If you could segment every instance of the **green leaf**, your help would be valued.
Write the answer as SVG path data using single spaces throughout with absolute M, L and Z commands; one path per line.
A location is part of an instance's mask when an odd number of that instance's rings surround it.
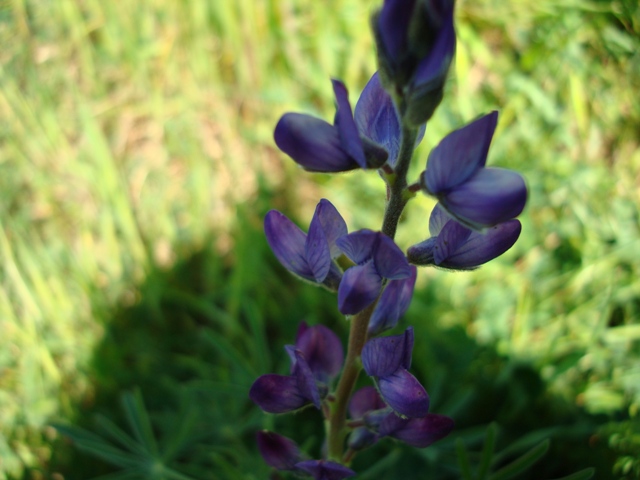
M 550 441 L 547 439 L 514 461 L 499 470 L 489 477 L 492 480 L 506 480 L 512 478 L 516 475 L 525 471 L 545 455 L 549 448 Z
M 146 411 L 140 391 L 136 389 L 133 393 L 129 392 L 124 394 L 122 398 L 122 404 L 130 427 L 139 443 L 154 457 L 159 457 L 158 448 L 149 418 Z
M 458 461 L 459 466 L 461 475 L 464 480 L 472 480 L 472 476 L 471 471 L 467 450 L 463 440 L 459 437 L 456 442 L 456 449 Z
M 488 428 L 483 450 L 480 464 L 476 478 L 479 480 L 484 480 L 489 472 L 494 451 L 497 432 L 497 426 L 495 423 L 491 423 Z
M 587 480 L 593 477 L 595 473 L 595 468 L 588 468 L 583 470 L 582 470 L 561 478 L 553 479 L 556 480 Z

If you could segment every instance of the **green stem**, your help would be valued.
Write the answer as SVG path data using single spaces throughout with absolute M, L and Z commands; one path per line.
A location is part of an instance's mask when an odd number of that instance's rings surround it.
M 389 186 L 389 197 L 386 205 L 382 228 L 382 232 L 391 238 L 394 238 L 402 212 L 408 201 L 405 191 L 407 187 L 407 182 L 406 177 L 413 153 L 418 130 L 413 127 L 408 127 L 403 124 L 402 129 L 402 141 L 398 157 L 395 168 L 395 179 Z
M 361 369 L 359 358 L 367 338 L 367 331 L 370 318 L 377 302 L 373 302 L 373 304 L 351 318 L 348 349 L 344 367 L 335 394 L 335 402 L 332 409 L 332 414 L 329 420 L 328 449 L 329 459 L 340 462 L 343 456 L 344 441 L 346 434 L 346 412 L 351 395 Z
M 344 443 L 347 432 L 346 423 L 346 416 L 348 404 L 361 369 L 360 356 L 366 340 L 369 322 L 376 305 L 377 301 L 351 318 L 349 341 L 346 360 L 335 394 L 335 399 L 329 420 L 328 443 L 328 456 L 330 460 L 341 462 L 343 458 Z M 410 196 L 406 195 L 407 183 L 406 176 L 413 153 L 418 129 L 402 125 L 402 141 L 397 161 L 394 170 L 393 180 L 389 182 L 389 193 L 382 226 L 382 232 L 391 238 L 395 237 L 398 223 L 403 210 Z

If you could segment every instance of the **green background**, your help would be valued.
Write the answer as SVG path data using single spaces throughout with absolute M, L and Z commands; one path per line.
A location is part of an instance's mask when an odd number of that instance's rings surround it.
M 285 212 L 305 230 L 319 198 L 331 199 L 352 229 L 380 227 L 385 189 L 375 172 L 353 172 L 335 176 L 306 174 L 274 147 L 271 132 L 280 115 L 292 109 L 332 119 L 334 106 L 329 78 L 341 78 L 350 89 L 352 105 L 376 66 L 369 16 L 382 2 L 365 0 L 112 1 L 92 0 L 3 0 L 0 9 L 0 479 L 83 479 L 115 471 L 108 478 L 262 479 L 270 474 L 254 448 L 254 431 L 266 427 L 290 435 L 318 456 L 322 427 L 313 411 L 292 417 L 268 417 L 247 401 L 247 390 L 258 374 L 287 371 L 283 345 L 292 342 L 299 321 L 330 324 L 345 340 L 347 329 L 331 294 L 297 282 L 275 261 L 262 235 L 262 217 L 272 207 Z M 597 466 L 596 478 L 640 478 L 640 212 L 640 10 L 637 1 L 524 0 L 520 1 L 477 0 L 457 2 L 458 49 L 444 98 L 414 159 L 410 180 L 423 169 L 428 153 L 446 133 L 491 110 L 501 112 L 488 163 L 519 170 L 530 189 L 521 238 L 510 253 L 470 274 L 421 269 L 413 304 L 396 331 L 413 324 L 417 333 L 413 370 L 432 395 L 432 411 L 453 415 L 459 427 L 449 439 L 421 452 L 386 441 L 353 463 L 361 478 L 458 478 L 456 440 L 467 445 L 471 464 L 479 462 L 487 423 L 497 422 L 495 469 L 549 435 L 552 449 L 528 479 L 555 478 L 589 466 Z M 396 241 L 403 249 L 426 238 L 432 200 L 420 195 L 409 204 Z M 61 432 L 69 433 L 85 447 L 82 453 Z

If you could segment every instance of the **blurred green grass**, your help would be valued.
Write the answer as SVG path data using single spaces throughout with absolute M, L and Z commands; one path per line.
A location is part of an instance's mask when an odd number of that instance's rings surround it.
M 47 471 L 55 431 L 45 427 L 52 418 L 73 418 L 79 402 L 90 402 L 95 388 L 90 363 L 117 309 L 139 304 L 144 279 L 211 245 L 234 273 L 219 305 L 231 319 L 240 319 L 251 278 L 270 259 L 254 255 L 251 265 L 243 262 L 258 240 L 262 213 L 269 207 L 281 208 L 305 224 L 321 195 L 332 199 L 353 229 L 380 225 L 383 190 L 376 174 L 312 175 L 303 173 L 274 149 L 271 128 L 284 111 L 295 109 L 332 117 L 329 77 L 341 77 L 350 88 L 353 102 L 375 67 L 368 16 L 380 2 L 374 0 L 193 2 L 154 0 L 132 2 L 5 0 L 0 7 L 0 150 L 0 316 L 2 339 L 0 354 L 0 478 L 17 478 L 25 471 Z M 429 291 L 430 302 L 414 301 L 410 314 L 417 327 L 428 322 L 443 328 L 461 327 L 481 344 L 494 345 L 500 354 L 534 366 L 554 393 L 592 413 L 609 414 L 611 446 L 620 453 L 619 474 L 640 469 L 633 461 L 640 443 L 632 432 L 640 404 L 640 292 L 638 250 L 640 246 L 640 143 L 640 10 L 636 1 L 529 0 L 518 2 L 458 1 L 458 53 L 447 96 L 432 122 L 414 163 L 414 175 L 423 167 L 428 151 L 444 134 L 492 108 L 502 112 L 489 162 L 523 171 L 530 186 L 530 203 L 523 218 L 524 236 L 506 257 L 469 275 L 423 270 L 419 285 Z M 398 240 L 403 248 L 426 237 L 430 200 L 418 197 L 409 207 Z M 261 340 L 236 332 L 231 350 L 243 351 Z M 277 327 L 278 346 L 288 341 L 294 327 Z M 263 345 L 263 357 L 280 351 Z M 238 208 L 246 218 L 239 224 Z

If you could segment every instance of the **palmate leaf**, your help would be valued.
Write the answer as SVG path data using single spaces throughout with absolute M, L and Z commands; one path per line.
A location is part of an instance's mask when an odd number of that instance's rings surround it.
M 171 468 L 165 464 L 165 459 L 176 454 L 175 447 L 166 454 L 159 449 L 140 393 L 137 391 L 132 393 L 125 393 L 122 398 L 122 404 L 129 428 L 133 431 L 133 436 L 129 435 L 106 417 L 99 416 L 97 420 L 98 426 L 104 432 L 105 437 L 100 436 L 81 428 L 67 425 L 53 425 L 58 431 L 72 440 L 79 449 L 123 469 L 120 471 L 94 478 L 94 480 L 119 480 L 138 479 L 161 480 L 195 480 Z

